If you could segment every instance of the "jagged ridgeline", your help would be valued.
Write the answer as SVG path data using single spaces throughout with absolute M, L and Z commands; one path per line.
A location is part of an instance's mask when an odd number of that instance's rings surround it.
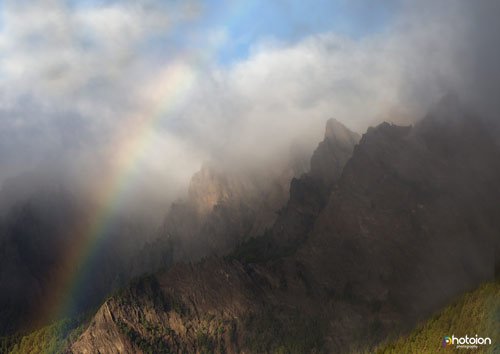
M 102 229 L 97 247 L 90 247 L 92 243 L 80 242 L 90 235 L 82 235 L 80 226 L 97 207 L 77 193 L 78 189 L 60 176 L 37 170 L 9 180 L 1 187 L 0 196 L 0 335 L 31 331 L 47 323 L 47 317 L 72 317 L 100 305 L 110 293 L 124 286 L 135 277 L 167 268 L 175 261 L 197 260 L 208 255 L 224 255 L 233 250 L 235 246 L 252 237 L 260 235 L 274 224 L 277 216 L 276 212 L 286 204 L 290 180 L 308 170 L 310 150 L 297 143 L 272 166 L 253 166 L 242 171 L 208 162 L 200 171 L 193 175 L 186 198 L 176 201 L 164 217 L 164 223 L 148 216 L 132 214 L 117 215 Z M 69 275 L 78 257 L 73 253 L 76 249 L 93 257 L 81 270 Z M 71 306 L 60 306 L 65 302 L 71 302 Z M 56 307 L 67 307 L 63 312 Z M 70 281 L 61 287 L 65 279 Z
M 106 300 L 91 320 L 85 323 L 81 336 L 67 343 L 65 350 L 75 353 L 242 353 L 296 353 L 390 351 L 425 352 L 441 345 L 442 337 L 466 330 L 465 320 L 484 336 L 493 335 L 491 330 L 498 327 L 498 277 L 500 246 L 500 144 L 491 126 L 467 111 L 455 101 L 446 99 L 432 109 L 428 115 L 414 126 L 405 127 L 384 123 L 367 131 L 361 138 L 334 120 L 328 122 L 325 137 L 312 156 L 310 171 L 291 180 L 288 199 L 270 226 L 257 233 L 247 232 L 217 256 L 206 257 L 192 241 L 203 236 L 203 230 L 221 202 L 210 202 L 211 208 L 188 215 L 206 215 L 194 221 L 190 242 L 177 241 L 188 223 L 183 220 L 175 232 L 166 227 L 164 235 L 173 245 L 174 252 L 193 252 L 195 262 L 174 264 L 170 269 L 141 278 Z M 220 217 L 216 230 L 233 217 Z M 201 250 L 211 250 L 209 238 Z M 494 352 L 495 346 L 483 349 Z M 478 290 L 463 297 L 464 292 Z
M 369 350 L 386 339 L 405 333 L 466 291 L 494 278 L 498 256 L 500 155 L 497 142 L 487 124 L 448 101 L 444 101 L 413 127 L 401 127 L 385 123 L 369 130 L 354 149 L 356 138 L 339 140 L 346 134 L 327 135 L 314 154 L 311 171 L 291 182 L 289 201 L 267 233 L 242 243 L 230 256 L 211 258 L 192 264 L 180 264 L 165 272 L 157 274 L 151 280 L 166 301 L 163 305 L 154 304 L 150 296 L 140 295 L 124 305 L 118 296 L 108 300 L 79 339 L 71 347 L 72 352 L 146 352 L 158 345 L 174 352 L 344 352 Z M 340 154 L 334 144 L 350 141 L 352 154 Z M 337 122 L 329 122 L 336 132 L 345 131 Z
M 500 338 L 498 330 L 500 323 L 500 283 L 496 281 L 482 286 L 478 289 L 464 295 L 447 307 L 419 325 L 410 334 L 396 338 L 390 338 L 369 352 L 384 354 L 435 352 L 442 350 L 443 333 L 480 333 L 485 337 L 491 337 L 496 345 L 475 351 L 483 353 L 494 353 L 500 350 L 499 344 Z M 248 341 L 250 347 L 261 352 L 273 352 L 272 347 L 278 348 L 274 352 L 290 352 L 317 347 L 322 345 L 324 333 L 315 321 L 303 322 L 300 314 L 296 314 L 284 329 L 268 311 L 260 317 L 254 317 L 248 321 L 255 322 L 261 329 L 258 334 L 252 334 L 253 338 Z M 0 353 L 52 353 L 65 352 L 69 345 L 77 339 L 88 324 L 84 318 L 73 321 L 63 320 L 25 336 L 4 337 L 0 339 Z M 140 348 L 146 353 L 176 352 L 167 346 L 164 340 L 175 333 L 162 324 L 151 323 L 143 319 L 138 333 L 122 321 L 116 322 L 121 332 L 135 344 L 135 348 Z M 175 311 L 180 314 L 187 313 L 183 305 L 164 298 L 162 295 L 158 296 L 157 288 L 153 287 L 148 297 L 154 296 L 155 300 L 149 302 L 160 311 Z M 216 348 L 214 334 L 199 332 L 194 343 L 198 345 L 200 352 L 224 351 L 223 347 Z M 118 301 L 122 306 L 140 300 L 132 300 L 133 293 L 122 292 Z M 235 328 L 233 324 L 223 322 L 214 327 L 221 333 L 228 330 L 230 338 Z M 144 278 L 142 286 L 153 279 Z M 447 349 L 448 351 L 461 352 L 460 350 Z M 158 328 L 151 334 L 151 328 Z M 140 333 L 147 333 L 143 337 Z M 268 332 L 274 330 L 279 332 Z

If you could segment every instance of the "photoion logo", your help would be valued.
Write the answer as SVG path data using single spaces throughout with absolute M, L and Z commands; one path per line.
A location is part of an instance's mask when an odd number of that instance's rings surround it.
M 442 345 L 443 347 L 447 347 L 451 345 L 452 343 L 451 337 L 449 336 L 445 336 L 443 339 Z
M 477 349 L 479 345 L 491 345 L 491 338 L 487 337 L 486 338 L 480 337 L 476 334 L 475 337 L 470 337 L 467 335 L 464 337 L 446 336 L 443 337 L 442 346 L 445 348 L 454 345 L 458 348 Z

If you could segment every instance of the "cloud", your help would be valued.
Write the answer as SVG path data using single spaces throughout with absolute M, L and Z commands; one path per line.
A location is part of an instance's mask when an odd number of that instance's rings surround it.
M 58 161 L 59 169 L 84 185 L 90 185 L 104 174 L 126 136 L 134 137 L 132 120 L 158 114 L 158 121 L 148 133 L 137 164 L 130 195 L 138 195 L 147 187 L 151 195 L 169 200 L 182 191 L 192 173 L 206 160 L 218 160 L 234 166 L 271 162 L 286 153 L 292 139 L 312 148 L 320 140 L 325 120 L 334 116 L 359 133 L 381 120 L 408 123 L 423 115 L 430 104 L 451 89 L 488 113 L 497 111 L 498 71 L 498 5 L 483 1 L 404 2 L 392 20 L 376 32 L 352 37 L 332 31 L 293 37 L 292 42 L 267 36 L 254 43 L 247 57 L 228 63 L 217 64 L 218 52 L 228 46 L 238 34 L 230 33 L 224 23 L 206 24 L 207 8 L 194 1 L 186 4 L 149 1 L 113 2 L 85 6 L 53 0 L 36 2 L 7 2 L 3 9 L 3 24 L 0 33 L 0 148 L 1 180 L 47 161 Z M 167 103 L 169 77 L 161 76 L 181 63 L 189 80 L 181 78 L 174 88 L 182 93 Z
M 149 61 L 156 59 L 147 53 L 139 53 L 140 46 L 158 34 L 168 39 L 170 28 L 178 22 L 187 21 L 192 17 L 191 10 L 182 17 L 177 10 L 174 17 L 165 12 L 157 12 L 157 7 L 146 7 L 137 3 L 112 4 L 98 7 L 71 9 L 63 1 L 18 2 L 6 2 L 3 12 L 4 23 L 0 36 L 0 76 L 2 80 L 0 87 L 0 131 L 2 135 L 2 155 L 3 174 L 0 178 L 18 173 L 21 169 L 28 169 L 38 162 L 51 157 L 63 158 L 65 154 L 92 155 L 108 141 L 120 125 L 142 102 L 138 102 L 139 93 L 150 77 L 154 75 L 155 67 L 148 73 Z

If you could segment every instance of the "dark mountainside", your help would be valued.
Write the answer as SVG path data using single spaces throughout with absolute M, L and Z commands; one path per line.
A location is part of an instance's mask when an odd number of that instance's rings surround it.
M 242 244 L 230 256 L 210 258 L 195 264 L 178 264 L 169 271 L 141 279 L 105 302 L 80 338 L 70 347 L 74 353 L 153 352 L 320 352 L 345 352 L 364 349 L 381 342 L 386 336 L 406 331 L 465 291 L 494 278 L 499 264 L 500 238 L 500 149 L 489 125 L 467 113 L 454 102 L 444 100 L 414 127 L 401 127 L 385 123 L 368 130 L 341 171 L 348 149 L 336 156 L 337 149 L 330 149 L 338 140 L 320 144 L 311 161 L 311 172 L 292 182 L 289 201 L 271 230 Z
M 277 216 L 276 211 L 286 203 L 290 179 L 301 174 L 307 167 L 306 153 L 303 148 L 292 147 L 286 161 L 268 170 L 252 170 L 247 174 L 232 172 L 209 164 L 193 176 L 186 201 L 174 203 L 161 228 L 137 215 L 117 217 L 102 239 L 98 252 L 94 254 L 92 262 L 74 305 L 74 315 L 95 308 L 112 292 L 125 285 L 134 277 L 168 268 L 174 260 L 191 260 L 214 254 L 226 254 L 245 239 L 262 233 L 273 224 Z M 46 323 L 34 322 L 34 318 L 43 317 L 37 310 L 46 307 L 45 300 L 60 296 L 54 290 L 58 272 L 65 268 L 64 259 L 74 240 L 72 231 L 94 206 L 84 201 L 64 179 L 44 171 L 37 170 L 12 179 L 3 184 L 0 195 L 0 335 L 28 331 Z
M 359 135 L 350 131 L 338 121 L 331 119 L 326 124 L 324 140 L 320 143 L 311 158 L 309 173 L 292 180 L 290 187 L 290 196 L 286 207 L 280 212 L 280 216 L 274 226 L 271 233 L 273 241 L 278 244 L 280 249 L 287 248 L 293 250 L 299 244 L 305 240 L 316 218 L 325 205 L 332 188 L 339 178 L 345 165 L 352 155 L 354 147 L 360 139 Z
M 46 195 L 29 194 L 29 202 L 25 199 L 11 201 L 8 206 L 4 205 L 6 211 L 2 213 L 0 224 L 0 333 L 5 334 L 17 329 L 24 324 L 22 318 L 27 317 L 39 304 L 40 299 L 44 297 L 43 283 L 45 278 L 55 267 L 56 260 L 62 251 L 64 238 L 63 230 L 70 227 L 71 220 L 77 213 L 72 202 L 63 198 L 56 201 Z M 8 191 L 13 189 L 14 180 L 5 185 L 3 195 Z M 62 219 L 53 212 L 57 210 L 65 210 L 66 217 Z M 5 202 L 9 199 L 8 195 L 1 199 Z M 51 208 L 45 208 L 44 205 L 51 205 Z M 48 234 L 52 237 L 42 237 Z M 16 184 L 25 184 L 21 181 Z
M 277 211 L 287 203 L 289 183 L 291 179 L 302 174 L 307 168 L 308 162 L 307 153 L 301 148 L 293 148 L 284 162 L 277 164 L 266 170 L 255 168 L 246 169 L 245 173 L 213 164 L 206 164 L 191 178 L 187 198 L 174 203 L 167 214 L 156 239 L 146 246 L 141 254 L 146 254 L 150 257 L 139 257 L 135 262 L 134 268 L 142 270 L 142 273 L 170 266 L 173 262 L 198 260 L 204 257 L 216 255 L 224 255 L 230 252 L 238 245 L 248 239 L 262 234 L 273 225 L 277 217 Z
M 2 200 L 0 220 L 0 335 L 20 331 L 24 332 L 42 324 L 37 322 L 38 310 L 47 306 L 45 301 L 60 294 L 54 293 L 53 286 L 64 263 L 65 256 L 74 241 L 71 231 L 86 214 L 91 207 L 83 202 L 76 196 L 60 180 L 49 178 L 37 184 L 32 182 L 40 175 L 35 173 L 18 177 L 5 183 L 1 192 L 0 200 Z M 129 258 L 138 257 L 139 251 L 148 235 L 154 235 L 154 229 L 145 222 L 137 219 L 123 219 L 113 228 L 109 230 L 99 252 L 94 255 L 93 267 L 88 270 L 88 276 L 92 281 L 85 282 L 81 295 L 75 302 L 75 314 L 99 305 L 104 297 L 111 291 L 130 282 L 129 269 Z M 144 235 L 138 239 L 137 234 Z
M 327 124 L 324 141 L 319 145 L 311 160 L 311 172 L 292 180 L 290 188 L 290 198 L 285 207 L 280 210 L 278 218 L 270 230 L 265 231 L 264 236 L 253 237 L 238 247 L 235 253 L 227 258 L 273 259 L 285 253 L 293 252 L 311 229 L 315 220 L 326 201 L 325 196 L 339 177 L 343 166 L 351 156 L 354 146 L 359 139 L 358 135 L 348 130 L 335 120 L 329 120 Z M 213 264 L 219 262 L 215 257 L 202 262 L 208 266 L 204 275 L 194 275 L 197 279 L 217 284 L 210 292 L 210 301 L 204 292 L 211 288 L 210 284 L 202 285 L 198 293 L 199 301 L 204 303 L 208 301 L 214 306 L 222 306 L 226 293 L 232 293 L 236 297 L 242 296 L 241 304 L 227 306 L 228 315 L 240 311 L 244 315 L 257 298 L 255 291 L 261 286 L 253 283 L 252 277 L 240 280 L 242 264 L 235 260 L 220 264 L 231 268 L 212 276 Z M 196 309 L 185 308 L 185 300 L 190 304 L 192 300 L 163 297 L 154 277 L 143 280 L 139 280 L 137 287 L 131 293 L 125 292 L 123 296 L 119 296 L 121 305 L 129 306 L 125 311 L 132 311 L 132 307 L 150 308 L 150 312 L 155 312 L 155 306 L 159 306 L 161 310 L 179 305 L 179 311 L 200 311 L 196 304 Z M 199 180 L 205 181 L 205 189 L 190 190 L 191 205 L 211 205 L 213 200 L 224 201 L 224 193 L 229 188 L 221 188 L 220 185 L 227 186 L 227 182 L 223 184 L 213 182 L 214 178 L 206 178 L 210 171 L 204 170 L 199 174 L 194 176 L 195 186 L 200 186 Z M 98 346 L 100 351 L 124 351 L 135 352 L 141 346 L 137 343 L 131 345 L 121 341 L 115 347 L 97 337 L 97 342 L 92 344 L 76 344 L 75 351 L 95 350 L 92 345 Z M 198 324 L 193 323 L 195 330 L 182 337 L 171 339 L 170 346 L 177 348 L 181 351 L 193 352 L 197 346 Z M 189 287 L 185 289 L 188 293 L 195 280 L 190 281 L 188 275 L 184 274 L 186 265 L 175 265 L 172 273 L 179 272 L 176 279 Z M 127 327 L 126 321 L 119 323 L 118 333 L 125 331 L 139 341 L 142 337 L 134 333 L 141 328 Z M 149 325 L 155 326 L 162 332 L 166 322 L 172 321 L 165 318 L 164 313 L 162 320 L 153 316 Z M 184 213 L 179 219 L 186 225 L 193 225 L 192 214 Z M 221 334 L 234 324 L 230 322 L 216 325 Z M 239 237 L 232 241 L 234 246 L 244 239 L 258 232 L 253 232 Z M 144 323 L 143 314 L 139 313 L 132 322 Z M 149 338 L 156 345 L 153 351 L 157 353 L 162 343 Z M 239 202 L 234 196 L 242 189 L 233 187 L 231 191 L 233 198 Z M 281 278 L 269 273 L 274 283 L 279 283 Z M 227 222 L 221 225 L 221 233 L 226 225 L 231 230 L 233 224 Z M 219 211 L 214 207 L 209 213 L 208 219 Z M 138 304 L 138 297 L 146 296 L 146 302 Z M 242 280 L 248 282 L 245 287 L 238 283 Z M 299 327 L 301 318 L 293 318 Z M 227 283 L 230 278 L 235 280 L 235 284 Z M 114 324 L 99 324 L 107 328 Z M 173 216 L 171 211 L 166 222 Z M 238 294 L 250 290 L 249 294 Z M 259 307 L 255 307 L 255 312 L 259 313 Z M 263 208 L 260 213 L 269 211 Z M 203 234 L 198 237 L 208 238 Z M 257 231 L 263 232 L 267 227 Z M 236 289 L 232 289 L 232 285 L 236 285 Z M 187 293 L 185 297 L 192 297 Z M 206 326 L 214 325 L 205 323 Z

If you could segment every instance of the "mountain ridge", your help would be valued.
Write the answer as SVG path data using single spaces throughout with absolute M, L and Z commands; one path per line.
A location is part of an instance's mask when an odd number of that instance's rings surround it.
M 432 111 L 413 127 L 383 123 L 367 131 L 346 160 L 331 160 L 333 153 L 320 143 L 311 160 L 326 150 L 324 158 L 331 167 L 337 161 L 345 161 L 341 171 L 324 169 L 316 177 L 311 171 L 291 181 L 289 201 L 280 211 L 275 223 L 264 235 L 250 238 L 225 257 L 208 257 L 196 263 L 176 264 L 169 270 L 140 280 L 106 302 L 77 341 L 69 349 L 73 352 L 115 352 L 119 346 L 123 352 L 147 352 L 167 349 L 175 351 L 252 352 L 273 351 L 298 352 L 320 352 L 325 350 L 339 352 L 363 351 L 376 346 L 386 338 L 406 332 L 460 294 L 498 276 L 500 246 L 498 238 L 500 208 L 495 201 L 500 197 L 500 151 L 487 125 L 479 119 L 459 109 L 451 109 L 453 124 L 444 124 L 439 110 Z
M 188 316 L 182 320 L 194 328 L 191 332 L 180 331 L 168 336 L 169 345 L 179 351 L 195 351 L 197 346 L 197 331 L 203 331 L 214 326 L 225 328 L 223 332 L 231 330 L 237 336 L 242 336 L 241 331 L 245 321 L 252 321 L 254 315 L 263 312 L 273 313 L 272 305 L 268 310 L 266 303 L 275 291 L 282 291 L 292 286 L 302 292 L 308 292 L 305 278 L 300 280 L 301 264 L 285 263 L 271 259 L 268 264 L 250 264 L 240 261 L 238 256 L 229 256 L 224 259 L 210 258 L 194 265 L 190 263 L 175 265 L 167 272 L 159 275 L 154 280 L 167 298 L 176 298 L 183 308 L 188 309 Z M 307 173 L 300 177 L 292 179 L 290 186 L 291 197 L 288 203 L 280 212 L 275 224 L 266 235 L 258 237 L 271 242 L 279 249 L 288 249 L 292 251 L 304 241 L 302 236 L 310 227 L 311 219 L 317 215 L 322 205 L 309 197 L 310 188 L 316 188 L 313 181 L 319 184 L 318 191 L 313 195 L 322 198 L 321 193 L 330 187 L 322 184 L 320 176 Z M 359 137 L 354 133 L 348 131 L 339 123 L 331 120 L 327 124 L 327 130 L 323 141 L 313 155 L 321 157 L 328 162 L 335 161 L 333 168 L 347 161 L 349 152 L 354 148 L 354 144 Z M 73 348 L 74 352 L 91 352 L 96 344 L 103 351 L 113 352 L 113 344 L 109 347 L 98 343 L 91 344 L 100 323 L 105 322 L 104 316 L 98 316 L 101 322 L 91 324 L 86 332 L 82 335 L 83 340 L 74 344 Z M 241 344 L 226 336 L 209 331 L 203 335 L 213 338 L 208 341 L 210 345 L 222 346 L 231 352 L 239 351 Z M 331 151 L 331 145 L 340 146 L 339 157 L 329 155 L 323 151 Z M 328 130 L 334 125 L 341 129 L 338 135 L 344 138 L 336 140 L 337 135 Z M 161 315 L 153 320 L 157 324 L 171 323 L 171 319 L 160 319 Z M 341 172 L 330 169 L 323 169 L 337 179 Z M 304 317 L 312 323 L 316 323 L 311 313 Z M 207 312 L 211 320 L 199 320 Z M 300 277 L 292 282 L 288 277 L 298 275 Z M 297 223 L 299 215 L 306 216 Z M 177 345 L 180 340 L 188 346 Z M 290 317 L 285 308 L 284 313 L 285 317 Z M 290 320 L 296 322 L 296 318 L 292 316 Z M 244 318 L 243 322 L 233 318 Z M 190 319 L 190 314 L 197 319 Z M 248 342 L 248 338 L 240 340 Z M 178 335 L 184 339 L 179 340 Z

